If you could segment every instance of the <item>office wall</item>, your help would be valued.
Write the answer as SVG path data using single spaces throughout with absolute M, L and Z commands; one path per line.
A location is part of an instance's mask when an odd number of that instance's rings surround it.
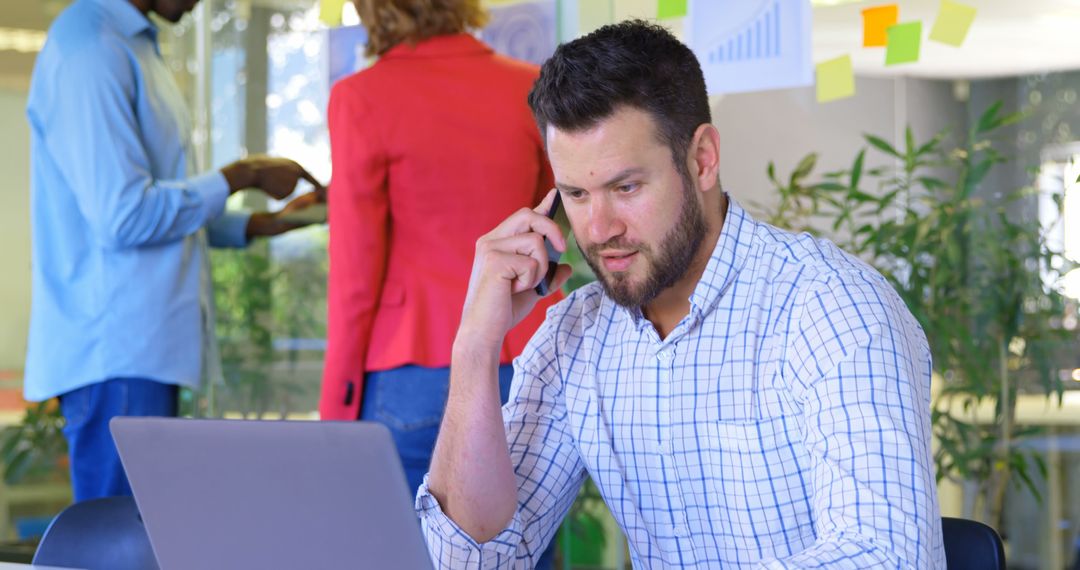
M 770 160 L 776 163 L 777 175 L 786 177 L 808 152 L 819 153 L 817 174 L 849 167 L 859 150 L 865 146 L 863 133 L 873 134 L 893 143 L 902 142 L 905 125 L 911 124 L 916 140 L 925 140 L 946 126 L 963 129 L 966 122 L 966 105 L 954 98 L 951 82 L 911 79 L 857 78 L 855 97 L 823 104 L 817 103 L 813 87 L 721 96 L 713 100 L 712 113 L 721 138 L 721 178 L 725 188 L 742 204 L 757 212 L 751 203 L 758 203 L 770 208 L 778 198 L 765 173 Z M 884 166 L 887 162 L 881 153 L 868 153 L 866 167 Z
M 25 354 L 30 297 L 30 236 L 29 213 L 29 130 L 25 117 L 26 95 L 24 91 L 0 89 L 0 153 L 0 263 L 0 370 L 22 369 Z

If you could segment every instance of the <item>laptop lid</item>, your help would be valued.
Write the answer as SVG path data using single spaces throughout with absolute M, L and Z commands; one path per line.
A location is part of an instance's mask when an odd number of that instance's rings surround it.
M 330 569 L 353 568 L 429 570 L 432 566 L 401 465 L 388 430 L 379 424 L 358 422 L 251 421 L 134 417 L 118 417 L 111 421 L 111 430 L 161 569 Z

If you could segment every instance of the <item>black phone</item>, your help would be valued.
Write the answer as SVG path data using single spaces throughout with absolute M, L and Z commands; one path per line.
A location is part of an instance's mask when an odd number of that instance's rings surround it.
M 542 297 L 547 296 L 550 291 L 550 286 L 555 276 L 559 263 L 561 253 L 555 249 L 547 237 L 544 237 L 544 243 L 548 258 L 548 268 L 545 276 L 535 288 L 536 293 Z M 554 219 L 561 204 L 561 193 L 556 191 L 555 197 L 551 206 L 546 214 L 549 219 Z

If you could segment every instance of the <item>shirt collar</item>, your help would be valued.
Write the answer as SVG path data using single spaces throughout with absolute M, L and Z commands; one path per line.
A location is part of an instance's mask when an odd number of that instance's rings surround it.
M 754 240 L 757 222 L 726 192 L 727 209 L 720 235 L 705 269 L 689 300 L 691 304 L 690 316 L 698 320 L 708 313 L 723 296 L 731 284 L 735 281 L 747 258 Z M 639 330 L 652 326 L 639 307 L 628 308 L 615 305 L 627 315 Z
M 108 19 L 117 30 L 126 36 L 133 37 L 145 31 L 156 41 L 158 28 L 128 0 L 92 0 L 107 13 Z
M 489 54 L 493 49 L 468 33 L 453 34 L 437 36 L 423 40 L 412 45 L 407 42 L 402 42 L 389 50 L 379 59 L 396 58 L 423 58 Z
M 754 220 L 730 195 L 725 193 L 728 206 L 720 235 L 709 262 L 690 299 L 691 311 L 697 310 L 700 316 L 707 314 L 735 281 L 749 254 L 755 238 L 756 224 Z

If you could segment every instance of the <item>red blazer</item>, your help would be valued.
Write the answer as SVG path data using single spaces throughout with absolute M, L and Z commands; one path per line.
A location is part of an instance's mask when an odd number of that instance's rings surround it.
M 413 46 L 399 45 L 382 56 L 374 65 L 336 83 L 330 94 L 329 121 L 333 175 L 329 190 L 330 258 L 328 304 L 328 338 L 320 410 L 322 419 L 357 419 L 365 373 L 413 364 L 430 367 L 448 366 L 470 275 L 476 240 L 520 207 L 535 205 L 554 184 L 540 136 L 527 104 L 527 95 L 539 72 L 535 66 L 502 57 L 468 34 L 436 37 Z M 545 309 L 561 297 L 549 296 L 506 337 L 500 361 L 509 363 L 521 350 L 543 320 Z

